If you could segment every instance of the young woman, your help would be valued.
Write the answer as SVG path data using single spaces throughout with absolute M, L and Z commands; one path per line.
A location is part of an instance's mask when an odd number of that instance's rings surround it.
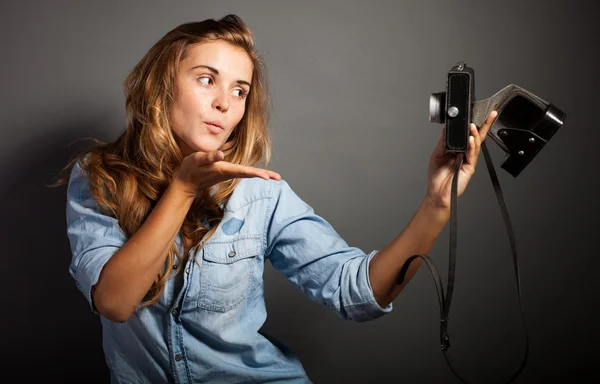
M 409 256 L 428 252 L 449 218 L 451 182 L 457 167 L 461 167 L 458 189 L 460 197 L 474 172 L 482 142 L 495 116 L 494 111 L 479 130 L 472 124 L 469 149 L 463 159 L 444 153 L 443 134 L 429 161 L 427 195 L 404 231 L 381 250 L 367 253 L 348 245 L 324 219 L 316 214 L 275 171 L 254 167 L 261 160 L 269 161 L 268 98 L 262 62 L 254 50 L 251 32 L 239 17 L 231 14 L 219 20 L 208 20 L 180 25 L 157 42 L 134 68 L 125 81 L 126 107 L 126 131 L 113 143 L 100 143 L 76 154 L 68 164 L 62 182 L 67 184 L 67 230 L 73 257 L 69 271 L 94 312 L 102 316 L 103 345 L 112 383 L 189 383 L 193 382 L 230 383 L 310 383 L 301 363 L 286 346 L 258 332 L 266 318 L 262 275 L 266 260 L 311 299 L 332 309 L 344 319 L 359 321 L 373 320 L 391 311 L 393 301 L 421 264 L 414 261 L 402 284 L 397 284 L 398 273 Z

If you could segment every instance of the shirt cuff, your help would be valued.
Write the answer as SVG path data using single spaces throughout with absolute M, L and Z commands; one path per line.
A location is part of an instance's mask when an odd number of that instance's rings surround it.
M 390 302 L 387 306 L 383 307 L 378 304 L 374 296 L 369 275 L 370 262 L 377 252 L 378 251 L 373 251 L 364 258 L 364 264 L 360 269 L 363 276 L 359 276 L 365 281 L 368 289 L 364 296 L 367 300 L 361 303 L 347 305 L 346 310 L 350 319 L 358 322 L 362 322 L 376 319 L 392 311 L 394 305 Z
M 82 262 L 86 261 L 84 264 L 80 264 L 74 277 L 77 288 L 83 293 L 87 300 L 93 313 L 100 315 L 93 301 L 92 290 L 93 286 L 97 284 L 102 269 L 111 257 L 119 248 L 117 247 L 104 246 L 100 249 L 92 250 L 90 251 L 94 253 L 94 257 L 82 258 Z

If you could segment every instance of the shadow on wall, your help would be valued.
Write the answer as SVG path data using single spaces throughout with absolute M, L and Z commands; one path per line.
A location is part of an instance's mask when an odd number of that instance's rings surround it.
M 68 271 L 71 253 L 66 231 L 65 211 L 66 185 L 56 188 L 47 187 L 55 178 L 76 150 L 92 143 L 80 140 L 91 136 L 106 141 L 108 128 L 91 119 L 80 119 L 76 122 L 65 121 L 53 127 L 44 127 L 46 134 L 30 140 L 25 147 L 16 148 L 2 159 L 3 170 L 0 176 L 0 208 L 3 215 L 3 229 L 0 233 L 3 248 L 1 285 L 3 314 L 1 322 L 3 341 L 3 365 L 5 374 L 13 373 L 20 382 L 110 382 L 103 355 L 100 319 L 90 311 L 84 296 L 80 293 Z

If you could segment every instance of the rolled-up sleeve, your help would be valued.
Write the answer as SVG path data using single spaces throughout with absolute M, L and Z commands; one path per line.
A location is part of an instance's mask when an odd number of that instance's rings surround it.
M 299 198 L 286 181 L 273 181 L 271 198 L 268 210 L 266 229 L 266 255 L 274 267 L 312 300 L 326 305 L 344 319 L 362 322 L 378 318 L 392 310 L 392 303 L 383 308 L 375 300 L 369 276 L 370 261 L 378 251 L 373 251 L 367 254 L 358 248 L 349 246 L 326 220 L 315 213 L 312 207 Z
M 77 287 L 85 296 L 93 312 L 99 314 L 94 305 L 92 297 L 92 288 L 97 282 L 103 267 L 114 253 L 125 243 L 126 238 L 115 218 L 103 214 L 91 194 L 87 177 L 78 162 L 73 168 L 67 188 L 66 218 L 67 226 L 67 233 L 70 244 L 72 255 L 69 272 L 74 279 Z

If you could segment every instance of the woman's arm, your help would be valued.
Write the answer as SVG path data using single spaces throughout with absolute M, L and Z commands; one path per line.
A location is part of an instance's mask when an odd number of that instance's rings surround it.
M 97 283 L 92 290 L 93 299 L 98 312 L 108 319 L 118 322 L 125 322 L 135 310 L 136 306 L 143 298 L 150 288 L 164 264 L 168 252 L 174 241 L 186 215 L 193 201 L 193 197 L 183 192 L 175 181 L 167 189 L 151 213 L 135 234 L 112 256 L 103 268 Z
M 400 272 L 408 258 L 416 254 L 427 254 L 430 250 L 450 216 L 450 211 L 444 208 L 440 208 L 428 199 L 425 199 L 405 229 L 392 241 L 375 255 L 371 261 L 369 271 L 369 275 L 375 298 L 380 305 L 384 307 L 391 303 L 408 283 L 423 261 L 420 258 L 413 260 L 406 274 L 402 284 L 397 283 Z

